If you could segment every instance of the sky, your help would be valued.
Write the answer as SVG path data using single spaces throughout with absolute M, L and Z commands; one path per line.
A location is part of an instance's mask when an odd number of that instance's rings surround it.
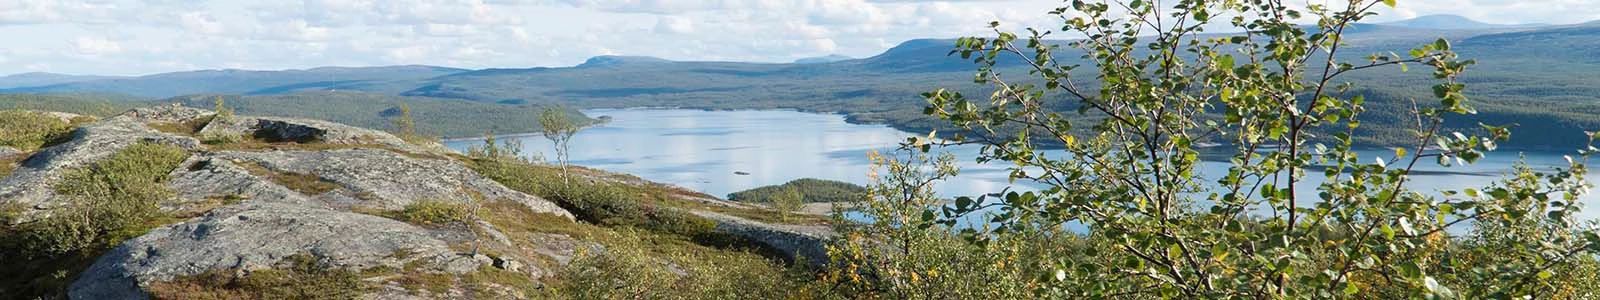
M 632 55 L 698 61 L 790 62 L 796 59 L 837 54 L 854 57 L 872 56 L 908 39 L 987 35 L 989 21 L 1000 21 L 1009 28 L 1058 27 L 1060 21 L 1044 13 L 1063 3 L 1055 0 L 226 0 L 0 0 L 0 71 L 0 75 L 33 72 L 104 75 L 136 75 L 204 69 L 282 70 L 332 66 L 431 65 L 477 69 L 572 66 L 597 55 Z M 1600 19 L 1600 0 L 1400 0 L 1398 8 L 1381 10 L 1377 21 L 1405 19 L 1425 14 L 1455 14 L 1490 23 L 1577 23 Z

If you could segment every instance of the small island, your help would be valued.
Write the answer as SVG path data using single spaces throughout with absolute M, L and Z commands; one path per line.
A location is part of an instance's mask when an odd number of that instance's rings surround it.
M 802 196 L 804 203 L 824 203 L 847 202 L 859 199 L 867 193 L 867 189 L 859 185 L 839 181 L 811 178 L 802 178 L 779 185 L 765 186 L 729 194 L 727 200 L 751 203 L 772 203 L 779 193 L 789 189 L 796 189 Z

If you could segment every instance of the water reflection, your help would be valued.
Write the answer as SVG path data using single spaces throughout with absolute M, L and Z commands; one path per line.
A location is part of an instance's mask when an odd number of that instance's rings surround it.
M 905 138 L 916 135 L 880 125 L 847 124 L 841 115 L 817 114 L 788 111 L 712 111 L 669 109 L 599 109 L 584 111 L 590 116 L 613 116 L 612 123 L 582 131 L 572 141 L 572 160 L 577 164 L 617 172 L 633 174 L 650 180 L 672 184 L 720 196 L 737 191 L 809 177 L 863 183 L 870 165 L 865 155 L 871 150 L 888 151 Z M 1465 167 L 1443 168 L 1430 161 L 1419 163 L 1419 172 L 1411 177 L 1410 187 L 1424 192 L 1485 186 L 1511 170 L 1520 153 L 1513 151 L 1492 152 L 1477 164 Z M 979 165 L 972 160 L 980 149 L 973 146 L 946 148 L 957 156 L 962 168 L 961 176 L 939 186 L 939 193 L 946 196 L 972 196 L 999 191 L 1008 186 L 1006 164 Z M 1560 152 L 1522 152 L 1529 164 L 1542 172 L 1566 164 Z M 550 143 L 540 136 L 521 136 L 527 151 L 545 152 L 550 158 Z M 1226 174 L 1227 162 L 1205 162 L 1200 171 L 1201 182 L 1215 181 L 1205 174 Z M 1311 172 L 1299 188 L 1313 191 L 1323 180 L 1320 172 Z M 463 150 L 482 141 L 450 141 L 448 147 Z M 1390 153 L 1384 150 L 1362 153 L 1365 159 Z M 1583 214 L 1593 220 L 1599 207 Z M 1591 204 L 1597 197 L 1591 193 L 1584 199 Z M 1019 189 L 1028 189 L 1027 183 L 1018 182 Z

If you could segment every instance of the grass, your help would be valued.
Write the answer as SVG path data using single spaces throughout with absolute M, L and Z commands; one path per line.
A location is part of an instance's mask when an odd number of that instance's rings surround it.
M 160 202 L 170 198 L 173 193 L 164 183 L 169 172 L 189 156 L 185 150 L 171 145 L 138 142 L 90 166 L 69 170 L 53 188 L 68 201 L 64 205 L 51 211 L 49 217 L 13 226 L 0 226 L 0 270 L 6 270 L 10 275 L 0 277 L 0 298 L 60 298 L 70 282 L 104 252 L 126 240 L 143 234 L 152 228 L 178 221 L 160 210 Z M 0 211 L 0 220 L 8 224 L 20 217 L 24 208 L 12 206 Z
M 620 293 L 606 293 L 606 289 L 652 292 L 643 296 L 652 299 L 678 299 L 769 298 L 785 295 L 810 281 L 809 273 L 786 269 L 780 261 L 769 258 L 758 248 L 707 245 L 692 237 L 629 226 L 606 226 L 583 222 L 573 222 L 559 216 L 534 212 L 519 204 L 504 201 L 486 203 L 484 218 L 517 243 L 532 243 L 537 235 L 548 234 L 565 235 L 583 243 L 576 246 L 573 264 L 563 267 L 547 259 L 535 261 L 535 266 L 559 272 L 557 278 L 548 278 L 539 283 L 552 287 L 544 290 L 524 289 L 525 293 L 555 299 L 611 299 L 630 298 Z M 518 277 L 503 277 L 499 279 L 478 279 L 516 287 L 527 287 Z M 505 276 L 505 272 L 480 272 L 476 276 Z M 521 244 L 519 248 L 534 248 L 548 245 Z M 685 272 L 682 276 L 673 270 Z
M 418 225 L 440 225 L 452 223 L 466 223 L 472 214 L 471 209 L 466 204 L 435 200 L 424 200 L 411 203 L 400 210 L 383 212 L 376 212 L 375 215 Z
M 22 160 L 26 159 L 27 155 L 16 155 L 11 157 L 6 157 L 0 158 L 0 179 L 7 177 L 17 168 Z
M 356 299 L 374 288 L 372 284 L 362 281 L 361 272 L 335 268 L 321 264 L 312 255 L 298 254 L 289 257 L 278 263 L 277 268 L 242 272 L 235 270 L 215 270 L 193 276 L 180 277 L 170 281 L 153 283 L 147 289 L 153 299 L 287 299 L 340 300 Z
M 173 122 L 160 122 L 148 124 L 151 128 L 161 132 L 191 136 L 195 136 L 217 117 L 213 114 L 193 119 L 186 122 L 179 123 Z
M 266 178 L 280 185 L 292 190 L 308 196 L 314 196 L 329 192 L 339 188 L 339 185 L 314 174 L 305 174 L 286 172 L 273 171 L 258 163 L 245 163 L 239 165 L 252 174 L 261 177 Z

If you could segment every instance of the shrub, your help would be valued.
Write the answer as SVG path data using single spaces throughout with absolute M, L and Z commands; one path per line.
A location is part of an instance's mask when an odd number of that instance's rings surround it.
M 167 181 L 167 175 L 189 156 L 187 152 L 175 146 L 150 143 L 138 143 L 128 147 L 106 159 L 88 167 L 69 171 L 55 187 L 58 193 L 68 198 L 68 206 L 53 212 L 53 216 L 30 226 L 32 230 L 24 230 L 28 243 L 24 246 L 36 255 L 52 256 L 95 246 L 107 247 L 142 233 L 152 225 L 146 224 L 160 215 L 159 204 L 173 195 L 172 191 L 161 183 Z
M 466 222 L 471 214 L 471 209 L 464 204 L 433 200 L 416 201 L 406 206 L 402 210 L 396 211 L 389 215 L 390 218 L 415 224 L 445 224 L 449 223 Z
M 6 270 L 10 275 L 0 277 L 0 298 L 29 298 L 56 295 L 100 254 L 125 240 L 142 234 L 165 220 L 158 204 L 174 194 L 164 184 L 170 171 L 176 168 L 189 154 L 182 149 L 168 144 L 137 143 L 87 167 L 69 170 L 55 186 L 58 193 L 68 201 L 64 205 L 51 211 L 49 217 L 0 230 L 0 270 Z M 10 224 L 24 208 L 12 206 L 0 210 L 0 218 Z
M 1419 162 L 1472 164 L 1510 137 L 1511 127 L 1483 124 L 1465 131 L 1448 125 L 1477 112 L 1460 78 L 1474 61 L 1461 58 L 1443 38 L 1402 53 L 1373 54 L 1362 60 L 1341 52 L 1347 31 L 1396 0 L 1358 0 L 1335 5 L 1287 6 L 1275 1 L 1186 1 L 1172 5 L 1135 1 L 1072 1 L 1050 13 L 1062 16 L 1060 27 L 1015 34 L 992 22 L 996 36 L 960 38 L 952 52 L 977 63 L 976 81 L 994 92 L 976 100 L 943 88 L 926 94 L 925 113 L 961 130 L 949 143 L 982 145 L 977 162 L 1005 162 L 1011 179 L 1043 185 L 1026 191 L 1001 190 L 978 198 L 959 197 L 948 207 L 931 206 L 931 193 L 905 201 L 902 195 L 939 178 L 878 172 L 897 187 L 872 199 L 886 199 L 890 218 L 872 217 L 892 242 L 926 229 L 959 230 L 975 246 L 1061 234 L 1062 228 L 1079 227 L 1094 245 L 1088 255 L 1020 255 L 1012 264 L 1049 266 L 1028 272 L 1045 281 L 987 280 L 996 290 L 1030 284 L 1031 293 L 1013 298 L 1090 298 L 1271 299 L 1294 298 L 1417 299 L 1546 299 L 1570 286 L 1593 286 L 1589 275 L 1561 276 L 1554 272 L 1592 269 L 1586 262 L 1600 253 L 1600 233 L 1577 218 L 1589 187 L 1585 162 L 1600 134 L 1586 133 L 1590 146 L 1549 173 L 1521 167 L 1485 188 L 1439 191 L 1406 184 Z M 1367 102 L 1346 76 L 1391 67 L 1402 73 L 1408 64 L 1430 70 L 1429 86 L 1404 86 L 1432 93 L 1431 98 Z M 1368 111 L 1400 110 L 1411 136 L 1399 136 L 1401 147 L 1373 157 L 1356 149 Z M 873 281 L 894 290 L 917 291 L 917 277 L 887 276 Z M 1227 158 L 1227 171 L 1201 175 L 1201 151 Z M 912 137 L 902 148 L 924 154 L 945 141 Z M 1050 249 L 1032 242 L 999 249 L 1003 251 Z M 1051 40 L 1056 32 L 1090 37 L 1062 43 Z M 1018 64 L 1029 72 L 996 72 L 997 64 Z M 956 226 L 965 218 L 982 219 L 981 230 Z M 957 293 L 948 298 L 988 298 L 992 295 Z M 1221 27 L 1236 33 L 1206 33 Z M 1208 140 L 1222 145 L 1202 150 Z M 1470 225 L 1472 232 L 1453 232 Z
M 778 193 L 773 197 L 771 201 L 773 208 L 781 214 L 782 218 L 787 219 L 789 214 L 796 212 L 803 208 L 806 199 L 799 189 L 794 187 L 789 187 Z
M 38 148 L 54 140 L 61 138 L 71 133 L 72 124 L 49 114 L 22 110 L 0 110 L 0 146 L 11 147 L 24 151 L 30 151 Z

